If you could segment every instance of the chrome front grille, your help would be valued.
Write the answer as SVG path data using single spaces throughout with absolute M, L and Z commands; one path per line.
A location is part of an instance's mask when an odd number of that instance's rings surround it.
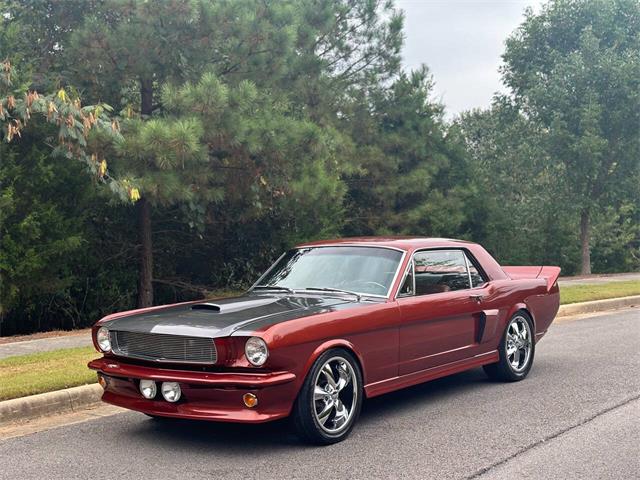
M 164 362 L 192 363 L 213 364 L 217 361 L 217 351 L 213 339 L 209 338 L 182 336 L 175 335 L 121 331 L 114 330 L 110 332 L 112 346 L 112 350 L 115 355 L 139 359 Z

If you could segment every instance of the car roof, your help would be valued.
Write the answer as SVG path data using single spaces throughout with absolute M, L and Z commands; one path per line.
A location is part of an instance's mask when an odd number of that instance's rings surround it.
M 304 243 L 297 246 L 298 248 L 307 247 L 330 246 L 371 246 L 395 248 L 408 251 L 420 248 L 440 248 L 455 247 L 459 248 L 476 244 L 467 241 L 454 239 L 411 236 L 374 236 L 370 237 L 351 237 L 327 240 L 323 240 Z

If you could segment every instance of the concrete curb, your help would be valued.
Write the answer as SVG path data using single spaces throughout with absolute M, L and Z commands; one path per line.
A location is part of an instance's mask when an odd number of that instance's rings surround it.
M 560 306 L 557 317 L 562 317 L 586 313 L 590 313 L 602 311 L 618 309 L 627 307 L 640 305 L 640 295 L 616 298 L 569 304 Z
M 0 402 L 0 425 L 6 424 L 18 421 L 22 421 L 44 416 L 75 411 L 97 403 L 99 402 L 104 390 L 97 384 L 76 387 L 8 400 Z

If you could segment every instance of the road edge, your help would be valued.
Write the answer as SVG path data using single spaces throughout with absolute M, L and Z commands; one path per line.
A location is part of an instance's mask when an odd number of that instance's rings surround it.
M 91 406 L 100 402 L 103 390 L 97 383 L 92 384 L 13 399 L 0 402 L 0 426 L 15 422 L 28 420 L 49 415 L 72 412 Z
M 557 318 L 589 313 L 613 310 L 640 305 L 640 295 L 635 295 L 631 296 L 584 302 L 562 305 L 561 305 L 556 316 Z

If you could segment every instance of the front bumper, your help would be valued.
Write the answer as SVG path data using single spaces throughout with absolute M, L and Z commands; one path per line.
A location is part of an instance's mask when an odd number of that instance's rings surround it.
M 297 393 L 295 380 L 297 376 L 290 372 L 247 373 L 203 372 L 157 368 L 128 364 L 119 360 L 107 358 L 101 358 L 89 362 L 88 367 L 102 374 L 108 382 L 101 400 L 111 404 L 153 415 L 190 419 L 250 423 L 259 423 L 286 417 L 290 412 Z M 139 379 L 147 379 L 159 382 L 167 381 L 178 382 L 182 390 L 182 398 L 176 403 L 166 402 L 160 394 L 154 399 L 150 400 L 143 398 L 138 389 Z M 252 393 L 258 397 L 258 405 L 252 409 L 245 406 L 242 397 L 245 393 Z

